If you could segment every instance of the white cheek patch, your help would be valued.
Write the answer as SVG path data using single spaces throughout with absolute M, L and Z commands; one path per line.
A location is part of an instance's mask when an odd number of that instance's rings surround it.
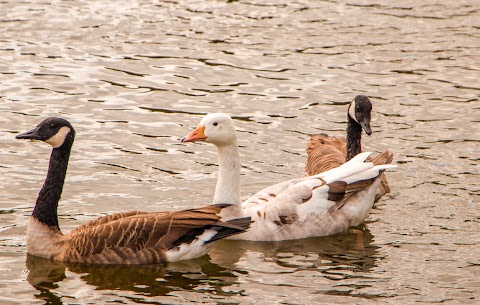
M 62 127 L 61 127 L 57 133 L 49 139 L 45 141 L 46 143 L 50 144 L 53 148 L 57 148 L 61 146 L 64 142 L 66 137 L 71 130 L 69 127 L 64 126 Z
M 349 107 L 348 112 L 349 116 L 358 123 L 357 119 L 356 121 L 355 110 L 356 104 L 355 100 L 353 100 Z

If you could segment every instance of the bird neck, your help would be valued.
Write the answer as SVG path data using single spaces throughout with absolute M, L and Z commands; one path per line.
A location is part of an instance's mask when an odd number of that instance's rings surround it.
M 40 222 L 55 230 L 60 230 L 58 222 L 57 208 L 59 200 L 60 200 L 66 174 L 72 143 L 65 143 L 60 147 L 52 149 L 47 176 L 37 198 L 36 204 L 32 214 L 32 217 L 36 219 Z
M 216 186 L 215 194 L 213 202 L 214 204 L 223 203 L 233 204 L 233 205 L 241 206 L 240 192 L 240 167 L 239 152 L 236 140 L 234 143 L 227 145 L 217 146 L 219 162 L 219 174 Z
M 357 123 L 354 119 L 353 120 L 349 114 L 348 117 L 348 123 L 346 131 L 347 147 L 347 152 L 346 161 L 350 161 L 353 157 L 362 152 L 361 143 L 361 137 L 362 129 L 361 125 Z

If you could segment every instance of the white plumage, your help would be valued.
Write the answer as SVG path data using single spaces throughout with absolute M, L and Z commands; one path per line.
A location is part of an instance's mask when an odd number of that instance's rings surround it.
M 218 232 L 215 230 L 207 229 L 192 242 L 188 244 L 182 244 L 177 247 L 170 250 L 166 252 L 167 262 L 176 262 L 184 260 L 192 259 L 200 257 L 207 254 L 210 251 L 214 244 L 209 242 Z
M 234 204 L 232 208 L 227 208 L 222 211 L 222 220 L 248 216 L 254 221 L 249 231 L 230 238 L 259 241 L 276 241 L 329 235 L 344 231 L 350 227 L 361 224 L 367 217 L 374 203 L 375 195 L 383 170 L 397 166 L 389 164 L 376 165 L 364 161 L 370 153 L 366 152 L 358 155 L 348 162 L 338 167 L 314 176 L 305 177 L 282 182 L 263 189 L 242 203 L 240 199 L 240 165 L 236 134 L 233 121 L 227 114 L 215 113 L 204 117 L 197 128 L 181 141 L 186 142 L 203 141 L 217 145 L 219 157 L 219 174 L 213 203 L 227 203 Z

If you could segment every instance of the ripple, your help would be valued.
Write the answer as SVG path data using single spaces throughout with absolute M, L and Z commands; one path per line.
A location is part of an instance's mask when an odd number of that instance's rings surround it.
M 477 286 L 479 202 L 478 111 L 478 3 L 429 0 L 420 4 L 384 2 L 351 1 L 347 3 L 240 0 L 208 2 L 180 0 L 151 3 L 134 1 L 113 5 L 107 2 L 26 3 L 15 1 L 2 3 L 0 62 L 0 108 L 4 114 L 0 119 L 1 174 L 0 189 L 0 260 L 9 270 L 4 270 L 2 298 L 13 304 L 77 302 L 88 295 L 92 303 L 198 303 L 263 303 L 342 304 L 379 302 L 393 304 L 448 302 L 474 305 L 479 293 Z M 330 237 L 278 243 L 255 243 L 228 241 L 217 244 L 207 258 L 180 266 L 126 268 L 78 267 L 40 261 L 34 267 L 44 278 L 30 286 L 17 278 L 25 268 L 25 225 L 47 169 L 49 146 L 13 141 L 13 135 L 33 127 L 45 116 L 62 116 L 70 120 L 78 132 L 59 209 L 60 221 L 66 231 L 98 216 L 140 207 L 154 211 L 188 208 L 211 203 L 218 170 L 215 148 L 207 145 L 188 145 L 177 142 L 207 113 L 223 111 L 233 115 L 238 130 L 242 167 L 242 199 L 261 188 L 302 174 L 308 134 L 323 132 L 344 136 L 347 103 L 357 94 L 369 94 L 374 104 L 372 119 L 375 132 L 361 141 L 365 150 L 393 150 L 398 168 L 387 175 L 393 191 L 375 206 L 365 227 Z

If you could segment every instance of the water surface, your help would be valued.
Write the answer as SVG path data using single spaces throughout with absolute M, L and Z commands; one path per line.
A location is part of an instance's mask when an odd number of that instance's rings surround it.
M 478 304 L 480 292 L 480 168 L 480 83 L 480 5 L 475 1 L 308 1 L 115 1 L 13 1 L 0 4 L 3 13 L 0 19 L 0 193 L 0 304 L 175 304 L 194 303 L 217 304 L 434 304 Z M 239 134 L 242 164 L 242 196 L 246 198 L 267 185 L 300 176 L 306 159 L 305 148 L 310 133 L 326 132 L 332 135 L 343 135 L 346 125 L 346 104 L 357 94 L 369 94 L 374 104 L 372 136 L 364 138 L 364 149 L 376 151 L 392 148 L 399 168 L 387 173 L 393 192 L 381 199 L 364 225 L 334 236 L 276 243 L 220 241 L 208 257 L 166 266 L 122 267 L 93 267 L 50 262 L 26 255 L 25 235 L 27 221 L 46 172 L 50 150 L 45 144 L 13 140 L 16 133 L 30 129 L 47 116 L 63 116 L 72 122 L 78 132 L 59 211 L 61 226 L 65 232 L 91 219 L 113 212 L 140 208 L 153 211 L 194 207 L 211 203 L 218 168 L 214 147 L 202 144 L 182 144 L 178 140 L 194 128 L 205 113 L 220 111 L 234 115 Z

